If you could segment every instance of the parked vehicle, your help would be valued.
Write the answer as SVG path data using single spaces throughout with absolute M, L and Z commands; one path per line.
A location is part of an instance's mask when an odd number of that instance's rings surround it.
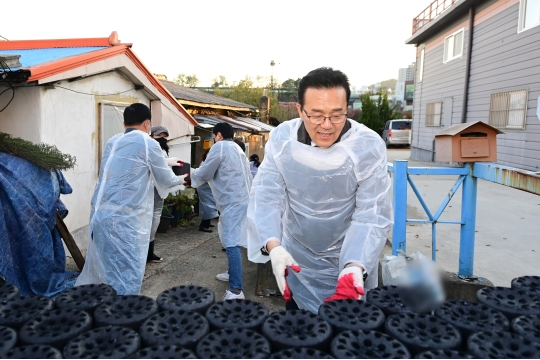
M 411 130 L 412 120 L 406 119 L 396 119 L 394 120 L 390 120 L 386 122 L 382 135 L 382 137 L 386 144 L 388 149 L 391 145 L 402 145 L 411 146 Z

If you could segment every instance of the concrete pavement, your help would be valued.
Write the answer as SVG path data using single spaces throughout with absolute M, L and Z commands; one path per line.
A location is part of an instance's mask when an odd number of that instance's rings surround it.
M 540 275 L 540 196 L 479 179 L 478 188 L 474 274 L 488 279 L 498 286 L 509 286 L 513 278 L 525 275 Z M 437 224 L 437 262 L 447 271 L 454 272 L 458 271 L 460 225 Z M 445 196 L 455 183 L 457 176 L 413 176 L 413 180 L 431 211 L 435 212 L 442 202 Z M 419 251 L 431 258 L 431 224 L 407 224 L 407 254 Z M 428 219 L 416 196 L 409 185 L 408 195 L 407 218 Z M 461 188 L 454 196 L 442 216 L 440 220 L 459 220 L 461 216 Z M 409 149 L 397 148 L 388 150 L 388 160 L 408 160 L 410 155 Z M 432 163 L 425 163 L 409 160 L 409 166 L 437 166 Z

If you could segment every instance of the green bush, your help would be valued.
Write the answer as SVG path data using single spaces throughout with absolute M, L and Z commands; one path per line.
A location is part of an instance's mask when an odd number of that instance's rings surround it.
M 174 206 L 177 211 L 181 211 L 184 214 L 189 214 L 192 210 L 192 206 L 196 204 L 198 200 L 196 196 L 192 199 L 191 199 L 185 195 L 183 195 L 178 192 L 177 194 L 170 193 L 165 200 L 165 204 L 170 206 Z

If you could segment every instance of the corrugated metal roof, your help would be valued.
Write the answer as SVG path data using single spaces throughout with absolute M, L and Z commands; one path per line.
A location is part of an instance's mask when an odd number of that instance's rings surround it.
M 233 128 L 251 132 L 267 132 L 271 131 L 274 127 L 251 118 L 241 117 L 237 117 L 233 118 L 221 115 L 193 115 L 198 122 L 202 122 L 214 125 L 220 122 L 225 122 L 231 124 Z
M 246 108 L 253 110 L 257 108 L 249 104 L 242 103 L 237 101 L 222 97 L 195 89 L 178 85 L 170 81 L 160 80 L 165 87 L 172 93 L 175 98 L 179 100 L 183 100 L 195 102 L 203 104 L 227 106 L 245 109 Z
M 237 118 L 259 127 L 263 130 L 260 131 L 272 131 L 275 127 L 275 126 L 261 122 L 261 121 L 252 118 L 244 117 L 239 117 Z
M 0 50 L 0 54 L 21 55 L 19 60 L 23 68 L 33 66 L 65 57 L 73 56 L 99 50 L 106 48 L 107 47 L 74 47 L 72 48 L 48 48 L 40 49 L 18 50 Z

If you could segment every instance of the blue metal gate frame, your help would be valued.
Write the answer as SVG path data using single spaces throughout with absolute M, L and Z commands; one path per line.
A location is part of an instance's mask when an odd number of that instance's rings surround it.
M 524 170 L 509 167 L 494 163 L 465 163 L 462 168 L 450 167 L 408 167 L 408 160 L 394 160 L 393 164 L 388 164 L 388 171 L 393 174 L 394 224 L 393 229 L 392 252 L 396 256 L 399 250 L 406 252 L 406 223 L 432 223 L 432 259 L 436 261 L 436 247 L 437 241 L 436 234 L 437 224 L 460 224 L 460 242 L 458 275 L 463 278 L 473 278 L 476 217 L 477 194 L 478 178 L 482 179 L 540 195 L 540 174 Z M 435 214 L 430 211 L 414 182 L 410 175 L 455 175 L 459 176 L 454 185 L 448 192 Z M 457 221 L 441 221 L 439 218 L 460 186 L 463 186 L 462 197 L 461 220 Z M 407 219 L 407 188 L 409 184 L 427 215 L 429 219 Z

